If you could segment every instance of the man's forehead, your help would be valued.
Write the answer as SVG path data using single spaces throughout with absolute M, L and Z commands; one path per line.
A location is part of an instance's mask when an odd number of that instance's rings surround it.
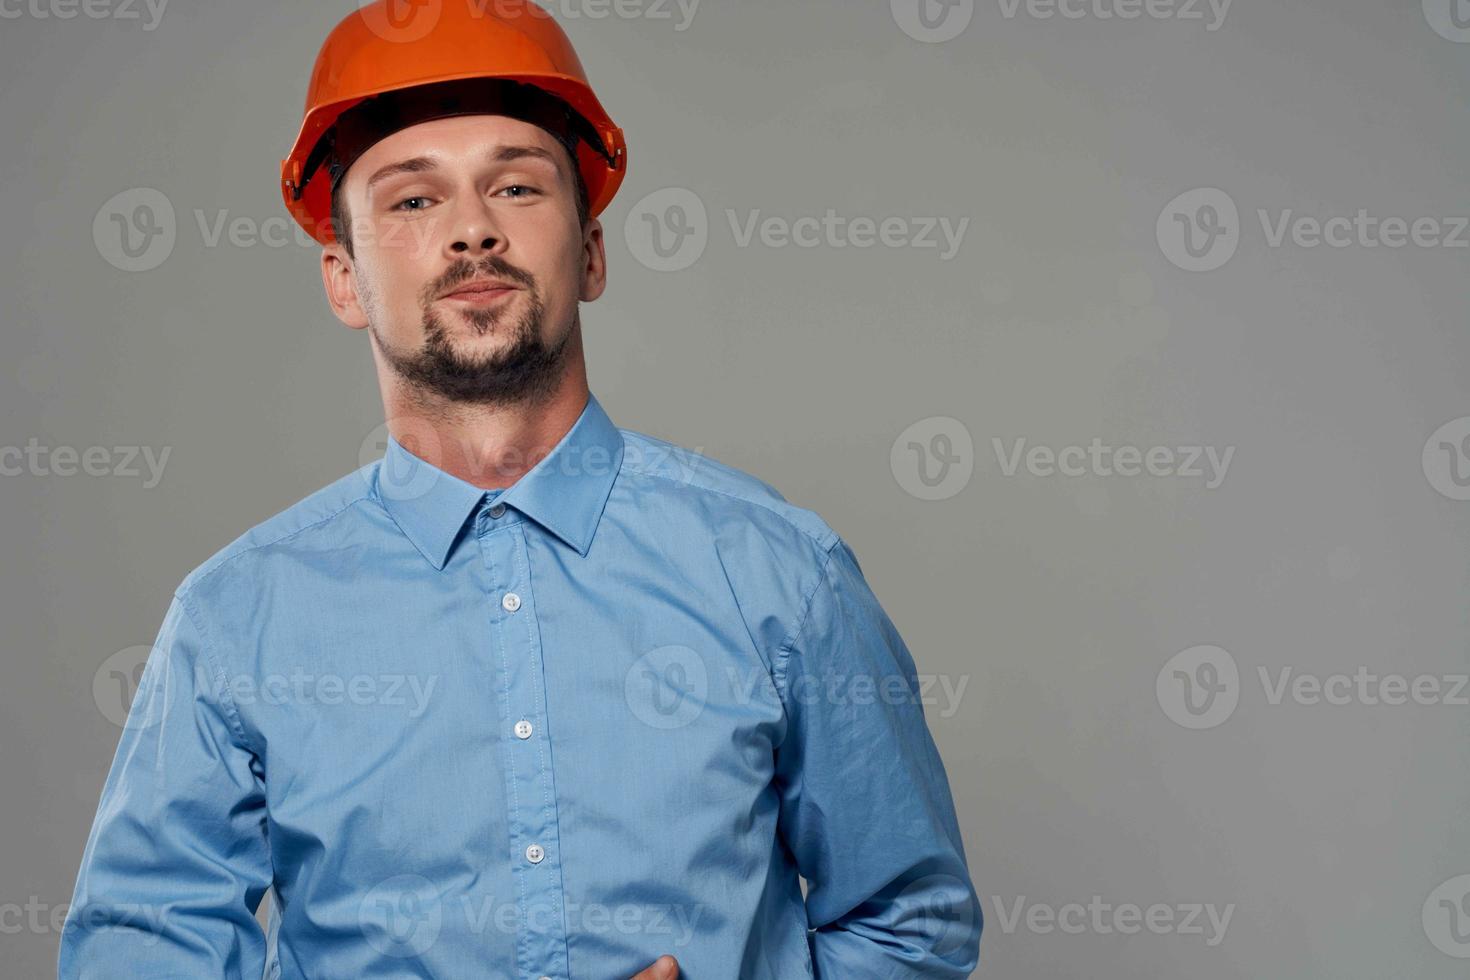
M 363 152 L 360 158 L 405 155 L 444 156 L 468 143 L 491 142 L 498 144 L 514 144 L 540 147 L 551 153 L 559 142 L 549 131 L 531 122 L 505 115 L 475 114 L 439 118 L 415 123 L 390 133 Z
M 386 136 L 361 154 L 349 169 L 347 177 L 365 179 L 364 188 L 370 191 L 373 185 L 388 177 L 407 172 L 428 172 L 451 163 L 461 154 L 474 153 L 479 163 L 500 163 L 541 160 L 561 173 L 569 164 L 569 151 L 550 132 L 535 124 L 507 115 L 476 114 L 440 118 L 413 124 Z

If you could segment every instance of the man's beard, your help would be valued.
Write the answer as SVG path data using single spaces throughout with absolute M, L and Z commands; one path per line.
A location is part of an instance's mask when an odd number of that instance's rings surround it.
M 538 291 L 528 277 L 502 266 L 486 270 L 497 276 L 519 282 L 526 299 L 526 311 L 516 318 L 497 308 L 466 307 L 463 314 L 479 337 L 493 327 L 507 333 L 505 345 L 482 356 L 466 356 L 454 346 L 451 330 L 433 304 L 441 291 L 436 285 L 422 296 L 424 342 L 418 350 L 410 353 L 391 348 L 374 326 L 378 347 L 395 373 L 412 387 L 450 402 L 489 405 L 534 404 L 552 396 L 560 383 L 568 345 L 577 328 L 580 314 L 575 313 L 571 327 L 550 347 L 544 339 L 545 308 Z M 469 278 L 467 274 L 454 276 L 450 282 Z

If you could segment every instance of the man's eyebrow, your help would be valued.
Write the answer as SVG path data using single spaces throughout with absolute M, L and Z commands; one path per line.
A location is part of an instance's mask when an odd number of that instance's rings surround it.
M 432 158 L 420 156 L 389 164 L 374 172 L 367 182 L 367 189 L 370 189 L 379 182 L 402 173 L 421 173 L 437 169 L 438 165 Z M 532 145 L 510 145 L 501 147 L 491 156 L 494 162 L 508 162 L 525 158 L 539 158 L 549 162 L 559 173 L 561 169 L 559 161 L 555 155 L 543 148 Z
M 383 180 L 402 173 L 415 173 L 429 171 L 437 168 L 437 163 L 430 158 L 421 156 L 386 165 L 375 172 L 369 179 L 366 186 L 370 190 L 374 185 Z
M 536 157 L 541 158 L 552 164 L 555 169 L 560 170 L 559 160 L 556 156 L 542 147 L 531 145 L 512 145 L 501 147 L 491 158 L 497 162 L 508 162 L 527 157 Z

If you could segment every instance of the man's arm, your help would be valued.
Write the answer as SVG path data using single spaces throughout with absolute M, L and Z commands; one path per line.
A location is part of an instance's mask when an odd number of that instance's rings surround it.
M 259 979 L 265 964 L 265 939 L 253 915 L 272 879 L 261 772 L 257 756 L 248 748 L 222 674 L 211 657 L 190 599 L 174 595 L 143 674 L 104 787 L 86 847 L 59 949 L 60 980 L 148 977 L 152 980 Z
M 806 903 L 817 980 L 895 980 L 968 977 L 976 965 L 983 916 L 968 872 L 954 807 L 942 762 L 925 723 L 914 664 L 904 642 L 868 586 L 852 550 L 840 539 L 830 551 L 824 572 L 807 603 L 804 617 L 783 647 L 773 672 L 788 713 L 788 733 L 777 751 L 777 776 L 783 799 L 778 831 L 809 885 Z

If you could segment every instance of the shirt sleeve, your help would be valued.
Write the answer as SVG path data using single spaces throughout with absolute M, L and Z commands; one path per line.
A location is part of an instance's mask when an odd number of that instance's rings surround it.
M 101 797 L 85 849 L 59 948 L 59 980 L 149 977 L 154 980 L 261 978 L 265 964 L 265 938 L 253 915 L 271 881 L 261 764 L 248 748 L 222 674 L 211 660 L 187 593 L 173 597 L 139 682 Z
M 777 751 L 777 781 L 782 796 L 778 831 L 808 883 L 806 906 L 816 980 L 895 980 L 968 977 L 977 965 L 982 913 L 969 875 L 946 773 L 923 716 L 923 696 L 910 652 L 869 587 L 852 550 L 840 537 L 829 551 L 821 578 L 772 672 L 787 710 L 788 729 Z

